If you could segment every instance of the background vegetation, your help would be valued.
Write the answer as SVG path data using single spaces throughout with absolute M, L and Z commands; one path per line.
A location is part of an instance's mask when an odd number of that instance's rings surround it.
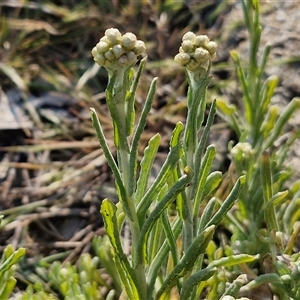
M 95 65 L 91 56 L 91 50 L 107 28 L 116 27 L 122 32 L 131 31 L 146 43 L 148 59 L 137 93 L 137 110 L 141 110 L 150 82 L 156 75 L 159 79 L 158 89 L 143 137 L 145 141 L 140 150 L 142 152 L 148 138 L 158 132 L 163 136 L 156 165 L 158 169 L 165 158 L 171 133 L 177 121 L 185 121 L 186 107 L 185 95 L 187 86 L 182 69 L 172 59 L 178 51 L 182 36 L 187 30 L 206 35 L 221 44 L 221 33 L 242 25 L 251 30 L 255 24 L 232 23 L 229 29 L 223 26 L 223 20 L 232 4 L 228 1 L 163 1 L 71 1 L 1 1 L 0 50 L 1 113 L 0 128 L 0 189 L 2 221 L 0 243 L 4 263 L 13 253 L 12 249 L 26 248 L 26 255 L 21 251 L 10 260 L 9 267 L 18 260 L 16 271 L 3 268 L 2 281 L 14 275 L 17 281 L 12 296 L 27 299 L 112 299 L 122 292 L 112 264 L 108 246 L 99 212 L 101 201 L 104 197 L 116 198 L 112 177 L 92 126 L 89 108 L 95 106 L 108 139 L 112 140 L 112 126 L 105 102 L 106 72 Z M 299 183 L 286 184 L 291 175 L 283 165 L 287 149 L 283 147 L 267 156 L 264 150 L 272 150 L 274 142 L 281 134 L 282 126 L 291 114 L 287 115 L 278 126 L 277 136 L 272 135 L 274 127 L 279 115 L 275 108 L 263 107 L 265 114 L 259 115 L 258 120 L 262 125 L 265 116 L 271 123 L 264 123 L 267 136 L 272 136 L 264 145 L 259 138 L 244 119 L 244 100 L 236 100 L 235 107 L 219 100 L 219 113 L 212 130 L 211 141 L 217 145 L 218 154 L 213 169 L 223 171 L 225 175 L 217 194 L 220 200 L 225 199 L 234 179 L 260 158 L 265 169 L 250 169 L 246 190 L 241 200 L 244 205 L 235 208 L 239 213 L 230 215 L 218 229 L 207 251 L 207 260 L 212 261 L 227 256 L 234 250 L 254 255 L 261 254 L 261 259 L 253 265 L 222 269 L 207 285 L 215 283 L 215 288 L 207 299 L 216 299 L 231 287 L 230 295 L 235 295 L 242 285 L 253 284 L 243 293 L 253 300 L 263 296 L 271 298 L 274 292 L 282 299 L 295 299 L 299 293 L 296 283 L 299 277 L 297 237 L 300 229 L 297 212 Z M 245 96 L 257 73 L 253 68 L 249 81 L 243 83 L 242 70 L 245 66 L 233 52 L 232 61 L 221 52 L 211 70 L 213 76 L 208 93 L 208 100 L 220 94 L 224 100 L 224 91 L 233 86 L 231 94 Z M 246 126 L 257 155 L 248 160 L 239 153 L 235 157 L 237 164 L 230 163 L 227 147 L 229 140 L 244 142 L 249 141 L 242 133 Z M 262 183 L 255 181 L 261 172 L 272 170 L 272 175 L 264 181 L 265 190 L 258 190 Z M 264 197 L 266 206 L 256 206 L 257 201 L 247 207 L 249 192 L 258 201 Z M 250 91 L 260 98 L 256 91 L 263 86 L 264 66 L 259 65 L 262 80 Z M 266 81 L 267 100 L 271 99 L 276 82 Z M 266 209 L 272 217 L 266 221 L 259 208 Z M 299 135 L 297 131 L 290 138 L 287 145 L 291 144 Z M 252 65 L 258 63 L 255 59 L 256 49 L 253 47 Z M 255 43 L 255 27 L 253 32 L 250 42 Z M 273 206 L 274 202 L 278 209 L 274 218 Z M 243 279 L 237 275 L 247 275 Z M 226 281 L 232 283 L 228 288 Z M 272 186 L 270 194 L 266 192 Z M 253 233 L 249 240 L 248 233 Z

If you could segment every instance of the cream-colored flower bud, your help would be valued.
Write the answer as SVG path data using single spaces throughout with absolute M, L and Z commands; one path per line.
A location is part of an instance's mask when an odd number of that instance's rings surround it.
M 107 37 L 108 36 L 103 36 L 100 40 L 99 42 L 102 42 L 108 44 L 110 43 Z
M 206 48 L 208 43 L 209 43 L 209 38 L 205 35 L 198 35 L 200 36 L 196 36 L 196 37 L 193 41 L 195 46 L 198 47 L 202 47 Z
M 120 42 L 121 40 L 122 35 L 121 34 L 119 30 L 115 28 L 110 28 L 105 31 L 105 36 L 107 37 L 108 41 L 111 45 L 114 45 Z
M 112 51 L 116 59 L 120 58 L 124 53 L 124 51 L 121 45 L 117 44 L 118 45 L 113 46 Z
M 128 65 L 128 59 L 126 55 L 122 55 L 118 60 L 118 64 L 121 66 L 125 66 Z
M 137 55 L 142 55 L 144 56 L 146 52 L 146 47 L 144 42 L 140 40 L 137 40 L 135 44 L 134 51 L 136 54 Z
M 108 60 L 107 59 L 103 65 L 104 67 L 109 68 L 113 68 L 113 67 L 115 63 Z
M 185 66 L 189 63 L 190 59 L 190 55 L 186 53 L 178 53 L 175 57 L 174 59 L 175 61 L 176 62 L 184 66 Z
M 103 53 L 109 50 L 110 47 L 109 46 L 106 42 L 100 41 L 96 46 L 98 53 Z
M 250 143 L 246 142 L 238 142 L 231 150 L 231 152 L 230 152 L 233 158 L 240 157 L 244 159 L 247 159 L 252 156 L 253 152 L 253 149 Z
M 129 33 L 126 33 L 122 36 L 121 41 L 122 46 L 127 50 L 131 50 L 135 47 L 137 40 L 136 36 L 132 33 L 128 32 Z
M 98 55 L 98 51 L 96 46 L 92 49 L 91 53 L 92 51 L 92 56 L 95 57 Z
M 130 65 L 136 62 L 137 61 L 137 57 L 135 53 L 132 51 L 131 51 L 126 54 L 126 55 L 128 62 L 129 66 Z
M 196 35 L 192 32 L 187 32 L 187 33 L 183 35 L 182 40 L 183 41 L 187 40 L 191 40 L 191 41 L 195 39 L 196 37 Z
M 105 36 L 101 38 L 99 42 L 92 50 L 92 54 L 95 60 L 98 64 L 107 68 L 110 74 L 115 70 L 120 70 L 120 68 L 126 68 L 131 66 L 136 63 L 140 56 L 145 56 L 146 50 L 145 44 L 142 40 L 137 40 L 136 36 L 132 33 L 127 33 L 122 36 L 119 30 L 114 28 L 105 30 Z
M 205 49 L 201 47 L 196 49 L 193 55 L 194 59 L 199 63 L 204 63 L 208 61 L 209 59 L 209 54 L 208 50 Z
M 211 41 L 209 43 L 208 41 L 206 48 L 209 52 L 212 56 L 213 55 L 216 54 L 217 48 L 217 44 L 215 42 Z
M 210 42 L 209 38 L 205 35 L 201 35 L 197 36 L 191 32 L 187 32 L 182 39 L 182 43 L 179 49 L 179 53 L 174 57 L 175 61 L 184 66 L 190 71 L 193 76 L 197 77 L 197 80 L 202 78 L 207 75 L 211 62 L 215 58 L 216 54 L 216 50 L 217 46 L 215 42 Z
M 181 45 L 182 50 L 185 52 L 190 53 L 194 52 L 194 48 L 193 44 L 191 40 L 184 40 Z
M 210 60 L 213 61 L 217 56 L 217 54 L 215 53 L 211 55 L 210 56 Z
M 103 66 L 106 60 L 106 59 L 103 54 L 97 54 L 92 56 L 94 56 L 94 61 L 100 65 Z
M 104 55 L 107 60 L 112 62 L 113 61 L 115 60 L 115 56 L 113 52 L 111 51 L 106 51 Z
M 179 52 L 180 53 L 185 53 L 185 52 L 181 46 L 180 45 Z

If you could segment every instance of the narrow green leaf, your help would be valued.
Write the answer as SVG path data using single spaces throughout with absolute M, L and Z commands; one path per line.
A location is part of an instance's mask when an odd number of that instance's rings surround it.
M 272 202 L 274 206 L 280 205 L 285 201 L 287 196 L 289 193 L 288 189 L 287 191 L 286 189 L 285 191 L 279 192 L 274 195 L 273 196 L 270 200 L 271 204 Z
M 215 171 L 208 175 L 203 191 L 202 196 L 203 200 L 204 199 L 213 193 L 219 186 L 222 180 L 222 173 L 218 171 Z
M 24 248 L 20 248 L 11 253 L 11 246 L 12 247 L 11 245 L 7 248 L 10 255 L 11 256 L 7 256 L 7 254 L 4 254 L 5 260 L 3 261 L 2 262 L 0 266 L 0 276 L 2 276 L 4 272 L 5 272 L 10 269 L 13 265 L 17 264 L 22 257 L 26 254 L 26 249 Z
M 95 252 L 97 257 L 98 257 L 101 264 L 105 269 L 107 273 L 111 276 L 112 280 L 113 280 L 115 289 L 120 293 L 121 293 L 122 289 L 120 279 L 121 275 L 119 278 L 118 273 L 115 264 L 112 264 L 113 258 L 113 256 L 111 252 L 111 246 L 109 238 L 107 235 L 103 236 L 104 237 L 98 236 L 94 237 L 92 241 L 93 249 Z M 99 276 L 100 278 L 98 279 L 101 285 L 109 287 L 108 286 L 108 284 Z
M 210 108 L 209 114 L 207 120 L 202 134 L 198 145 L 197 146 L 194 161 L 194 167 L 198 165 L 197 164 L 201 162 L 203 155 L 205 146 L 206 146 L 209 133 L 210 133 L 211 127 L 213 125 L 214 119 L 216 112 L 216 101 L 214 100 Z M 198 182 L 199 174 L 197 178 L 196 176 L 195 178 L 195 182 Z M 194 171 L 195 175 L 197 176 L 197 172 Z
M 146 125 L 148 115 L 152 106 L 153 100 L 155 95 L 156 89 L 157 78 L 154 78 L 150 86 L 150 87 L 144 106 L 133 136 L 129 160 L 129 173 L 130 183 L 128 191 L 131 196 L 134 191 L 136 182 L 137 164 L 138 147 L 141 135 Z M 147 167 L 151 170 L 152 163 Z M 138 199 L 141 199 L 141 195 L 139 195 Z M 139 185 L 136 187 L 139 188 Z M 139 202 L 139 200 L 136 201 Z
M 199 235 L 201 231 L 202 232 L 211 219 L 213 215 L 216 201 L 216 198 L 214 197 L 209 200 L 209 201 L 206 205 L 204 210 L 200 218 L 200 221 L 198 226 L 198 230 L 197 231 Z
M 189 207 L 186 193 L 183 193 L 179 194 L 176 200 L 176 207 L 180 218 L 184 220 L 191 219 L 189 216 Z M 179 163 L 176 169 L 173 171 L 173 176 L 172 181 L 175 182 L 180 178 L 181 174 L 181 169 Z
M 127 274 L 127 272 L 123 266 L 123 265 L 120 259 L 117 255 L 114 255 L 114 258 L 112 262 L 115 266 L 117 271 L 117 275 L 119 276 L 119 281 L 121 281 L 122 285 L 124 288 L 129 299 L 136 299 L 133 297 L 137 297 L 134 295 L 136 294 L 133 290 L 135 289 L 133 285 L 132 287 L 131 281 Z
M 168 294 L 171 289 L 176 283 L 179 278 L 183 276 L 189 271 L 191 270 L 200 254 L 204 253 L 207 246 L 213 235 L 215 230 L 215 226 L 213 225 L 207 228 L 200 234 L 202 235 L 197 236 L 188 249 L 177 265 L 175 266 L 173 270 L 164 281 L 157 294 L 155 298 L 161 300 L 167 299 Z
M 8 299 L 12 299 L 10 298 L 17 281 L 14 277 L 9 277 L 9 278 L 5 280 L 5 284 L 1 283 L 2 284 L 0 295 L 0 299 L 4 300 Z
M 135 199 L 136 203 L 139 203 L 140 201 L 146 193 L 147 187 L 149 182 L 149 178 L 152 166 L 154 161 L 156 157 L 156 154 L 160 145 L 160 141 L 161 139 L 159 134 L 154 135 L 149 141 L 147 146 L 144 151 L 144 155 L 140 165 L 140 169 L 141 167 L 139 178 L 137 183 L 137 187 L 135 195 Z
M 272 180 L 271 165 L 270 161 L 270 157 L 268 153 L 267 152 L 263 152 L 261 158 L 260 169 L 260 173 L 263 191 L 263 196 L 265 205 L 270 200 L 273 195 Z
M 225 295 L 229 295 L 234 297 L 238 297 L 239 292 L 242 286 L 246 284 L 248 281 L 247 275 L 245 274 L 241 274 L 243 275 L 239 275 L 226 289 L 224 293 L 221 298 L 225 296 Z
M 163 241 L 162 238 L 165 240 L 165 238 L 163 235 L 164 232 L 162 223 L 162 219 L 160 218 L 154 225 L 152 229 L 149 234 L 148 243 L 148 256 L 146 260 L 150 263 L 149 264 L 150 266 L 151 262 L 155 257 L 160 248 Z M 158 202 L 160 202 L 168 191 L 168 186 L 166 183 L 161 189 L 158 196 L 157 201 Z
M 216 101 L 217 106 L 220 111 L 224 114 L 228 116 L 229 116 L 233 115 L 236 111 L 236 106 L 232 104 L 227 103 L 225 100 L 221 99 L 218 98 Z
M 3 263 L 13 254 L 14 250 L 13 246 L 10 244 L 4 249 L 2 257 L 2 263 Z
M 170 147 L 171 149 L 178 146 L 179 143 L 180 145 L 180 140 L 182 133 L 184 129 L 184 125 L 180 122 L 179 121 L 176 125 L 175 129 L 173 130 L 170 142 Z
M 166 210 L 162 213 L 162 218 L 161 218 L 163 226 L 164 234 L 165 232 L 166 239 L 169 245 L 172 256 L 174 266 L 177 265 L 179 257 L 178 248 L 174 234 L 173 234 L 170 222 L 170 219 Z
M 204 187 L 210 171 L 216 152 L 215 146 L 213 145 L 209 145 L 211 146 L 208 146 L 204 156 L 201 162 L 201 163 L 200 168 L 196 170 L 196 167 L 200 162 L 195 162 L 195 174 L 192 181 L 193 192 L 192 195 L 194 199 L 193 215 L 194 225 L 195 227 L 197 223 L 199 209 L 202 201 L 203 199 L 203 193 Z
M 125 273 L 129 283 L 129 286 L 127 286 L 127 281 L 123 282 L 127 293 L 132 294 L 133 299 L 140 299 L 141 292 L 140 291 L 139 282 L 134 271 L 130 265 L 127 257 L 124 252 L 120 239 L 120 232 L 117 224 L 116 211 L 117 209 L 114 203 L 113 203 L 108 199 L 104 199 L 102 202 L 100 211 L 103 217 L 105 225 L 106 232 L 108 236 L 113 247 L 116 261 L 120 264 L 120 266 Z M 116 266 L 118 267 L 118 263 Z M 122 275 L 122 273 L 119 274 Z
M 251 1 L 246 0 L 242 0 L 241 2 L 244 16 L 245 20 L 246 27 L 247 27 L 249 31 L 250 26 L 251 28 L 250 16 L 248 14 L 248 6 L 251 5 L 252 5 Z
M 247 292 L 248 292 L 262 285 L 263 284 L 270 284 L 270 283 L 277 287 L 279 287 L 279 286 L 283 287 L 283 283 L 281 279 L 278 274 L 274 273 L 270 273 L 266 274 L 263 274 L 257 277 L 244 286 L 242 287 L 240 291 Z
M 185 174 L 176 182 L 174 184 L 163 198 L 156 206 L 149 216 L 144 222 L 141 230 L 140 237 L 137 246 L 137 250 L 138 256 L 136 263 L 143 258 L 147 257 L 147 240 L 149 232 L 155 223 L 164 211 L 168 206 L 177 196 L 180 193 L 185 189 L 186 185 L 190 183 L 191 177 Z
M 277 88 L 278 82 L 278 78 L 275 76 L 271 76 L 265 81 L 262 87 L 261 93 L 260 98 L 261 96 L 261 107 L 257 110 L 258 112 L 258 119 L 260 116 L 261 120 L 263 120 L 263 118 L 267 112 L 271 102 L 271 98 L 273 97 L 276 86 Z
M 233 105 L 226 102 L 227 101 L 219 98 L 216 101 L 217 109 L 218 107 L 218 112 L 222 117 L 228 124 L 234 130 L 238 136 L 239 138 L 241 135 L 241 131 L 243 128 L 241 127 L 242 121 L 241 122 L 242 117 L 237 112 L 236 106 Z
M 145 57 L 140 61 L 136 76 L 135 77 L 130 88 L 130 90 L 131 94 L 135 95 L 137 88 L 142 72 L 144 69 L 146 64 L 147 58 L 148 57 Z
M 203 123 L 205 114 L 206 104 L 206 91 L 209 84 L 211 80 L 211 77 L 207 75 L 202 81 L 201 79 L 201 83 L 197 82 L 198 86 L 197 86 L 196 90 L 193 90 L 194 93 L 193 98 L 193 102 L 194 102 L 191 108 L 191 110 L 195 108 L 197 112 L 196 119 L 196 130 L 199 131 Z
M 273 129 L 278 118 L 279 114 L 279 107 L 275 105 L 273 105 L 268 108 L 268 112 L 262 125 L 260 129 L 260 131 L 263 135 L 265 139 L 266 138 L 269 136 Z
M 265 145 L 265 149 L 266 149 L 272 146 L 277 138 L 279 137 L 283 128 L 287 123 L 290 119 L 294 112 L 296 112 L 300 107 L 300 98 L 293 98 L 292 100 L 287 106 L 284 111 L 278 119 L 272 132 L 271 136 L 266 140 Z
M 146 57 L 141 60 L 135 77 L 133 79 L 134 73 L 133 69 L 131 69 L 130 73 L 131 73 L 128 81 L 132 83 L 127 98 L 126 96 L 127 107 L 126 128 L 126 132 L 127 136 L 131 135 L 131 134 L 133 130 L 135 119 L 135 108 L 134 110 L 135 97 L 138 84 L 143 70 L 145 66 L 146 61 Z
M 173 132 L 172 138 L 170 144 L 173 145 L 170 149 L 169 153 L 157 177 L 141 200 L 137 208 L 139 221 L 141 226 L 144 223 L 145 217 L 148 209 L 158 193 L 161 187 L 166 183 L 168 179 L 172 174 L 173 170 L 175 169 L 182 154 L 182 146 L 180 142 L 180 136 L 183 130 L 183 126 L 181 123 L 177 123 L 175 128 Z
M 190 83 L 188 95 L 188 102 L 187 100 L 188 108 L 188 112 L 185 129 L 183 141 L 184 145 L 187 155 L 185 164 L 193 168 L 193 163 L 194 162 L 190 161 L 192 157 L 195 152 L 198 138 L 197 137 L 198 131 L 203 122 L 204 118 L 206 101 L 205 100 L 205 92 L 208 85 L 210 81 L 210 77 L 206 77 L 196 88 Z M 190 76 L 187 74 L 188 78 Z
M 260 168 L 260 175 L 262 184 L 263 192 L 264 205 L 266 209 L 264 211 L 264 216 L 269 230 L 273 230 L 278 231 L 279 227 L 274 207 L 273 202 L 269 202 L 273 196 L 273 186 L 272 177 L 271 166 L 270 157 L 268 153 L 267 152 L 263 152 L 262 154 Z
M 264 204 L 257 218 L 257 224 L 261 224 L 264 220 L 269 223 L 267 223 L 269 230 L 273 230 L 278 231 L 279 229 L 277 226 L 278 223 L 276 213 L 274 217 L 273 215 L 273 211 L 275 211 L 275 206 L 280 204 L 286 200 L 286 196 L 288 195 L 288 191 L 282 191 L 284 192 L 279 192 L 274 195 L 266 204 Z M 289 218 L 289 224 L 291 224 L 291 220 Z
M 223 257 L 210 263 L 208 267 L 212 268 L 217 267 L 228 267 L 236 265 L 241 264 L 252 262 L 258 259 L 258 256 L 254 256 L 245 254 L 239 254 L 230 256 L 226 257 Z
M 207 267 L 207 268 L 200 270 L 191 275 L 184 283 L 181 290 L 180 295 L 180 299 L 183 300 L 190 299 L 191 294 L 193 291 L 193 290 L 200 282 L 208 280 L 215 272 L 216 270 L 216 268 L 211 268 Z
M 122 178 L 117 165 L 109 148 L 106 141 L 103 131 L 102 127 L 97 116 L 97 114 L 94 108 L 91 108 L 91 116 L 94 129 L 95 128 L 96 132 L 99 142 L 109 166 L 113 173 L 115 178 L 119 199 L 122 204 L 123 208 L 130 220 L 133 220 L 127 201 L 127 195 L 126 190 L 123 183 Z
M 224 201 L 219 209 L 209 222 L 208 222 L 206 226 L 210 226 L 213 224 L 217 226 L 222 220 L 227 213 L 232 207 L 240 192 L 246 180 L 246 176 L 242 176 L 237 179 L 237 180 L 235 184 L 230 193 Z
M 168 258 L 168 254 L 170 250 L 169 243 L 165 240 L 161 247 L 157 253 L 154 260 L 151 263 L 147 274 L 148 290 L 148 296 L 152 296 L 157 278 L 164 262 Z M 178 239 L 182 232 L 182 220 L 179 218 L 177 218 L 172 225 L 172 231 L 175 239 Z
M 107 103 L 112 119 L 113 123 L 114 137 L 114 143 L 117 149 L 123 149 L 129 152 L 129 146 L 127 141 L 126 128 L 126 114 L 125 116 L 126 108 L 125 97 L 126 93 L 124 85 L 116 84 L 118 79 L 118 73 L 114 72 L 113 76 L 110 77 L 106 91 L 106 97 Z M 117 91 L 115 90 L 116 86 L 120 89 Z M 114 96 L 118 95 L 118 97 Z
M 262 58 L 259 70 L 260 71 L 259 76 L 259 81 L 261 81 L 263 76 L 265 75 L 265 70 L 269 56 L 269 55 L 271 51 L 271 46 L 270 44 L 266 44 Z
M 241 66 L 240 60 L 237 52 L 235 51 L 231 51 L 230 54 L 237 66 L 237 71 L 238 77 L 242 87 L 243 95 L 246 104 L 245 113 L 247 120 L 250 124 L 253 124 L 254 120 L 254 110 L 253 106 L 249 92 L 249 89 L 247 83 L 245 74 Z

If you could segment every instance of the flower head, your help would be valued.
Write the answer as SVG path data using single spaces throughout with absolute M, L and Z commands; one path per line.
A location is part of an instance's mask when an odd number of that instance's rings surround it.
M 249 159 L 253 154 L 253 149 L 250 143 L 246 142 L 239 142 L 232 148 L 230 152 L 233 158 L 242 159 Z
M 247 172 L 251 165 L 253 166 L 253 160 L 254 150 L 249 142 L 239 142 L 232 148 L 230 152 L 231 156 L 236 168 L 237 172 L 241 174 Z
M 134 65 L 141 56 L 145 56 L 146 47 L 143 41 L 137 40 L 136 36 L 132 33 L 125 33 L 123 36 L 118 29 L 114 28 L 110 28 L 105 31 L 105 35 L 100 40 L 96 46 L 92 50 L 92 54 L 94 58 L 95 62 L 109 70 L 116 70 L 120 68 L 126 68 Z
M 217 44 L 209 39 L 206 35 L 201 35 L 197 36 L 191 32 L 187 32 L 182 39 L 182 43 L 179 49 L 179 53 L 174 58 L 176 62 L 186 67 L 190 71 L 194 73 L 204 72 L 206 73 L 210 65 L 212 60 L 216 57 Z

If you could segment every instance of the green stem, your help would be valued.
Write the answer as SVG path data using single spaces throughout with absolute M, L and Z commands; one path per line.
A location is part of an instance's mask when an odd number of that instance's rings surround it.
M 207 74 L 204 78 L 195 80 L 196 75 L 188 71 L 187 70 L 187 75 L 189 82 L 189 87 L 187 103 L 188 108 L 188 112 L 186 124 L 184 134 L 183 143 L 185 154 L 185 161 L 186 165 L 190 167 L 195 173 L 195 160 L 196 150 L 198 142 L 198 132 L 203 122 L 205 110 L 206 102 L 205 96 L 207 87 L 209 83 L 210 79 Z M 187 210 L 187 217 L 183 221 L 183 251 L 185 252 L 191 244 L 194 238 L 196 233 L 194 230 L 193 218 L 192 217 L 194 206 L 194 199 L 193 190 L 196 188 L 191 185 L 186 188 Z
M 188 218 L 184 219 L 183 222 L 183 251 L 185 252 L 191 243 L 194 237 L 193 226 L 192 220 L 193 202 L 189 200 L 189 198 L 187 199 L 188 207 Z
M 129 209 L 132 219 L 129 219 L 129 223 L 131 231 L 132 237 L 132 261 L 136 261 L 137 253 L 137 242 L 140 237 L 140 228 L 138 220 L 137 211 L 135 206 L 135 202 L 133 198 L 133 195 L 129 195 L 129 190 L 131 185 L 130 181 L 133 179 L 130 176 L 130 153 L 128 153 L 127 149 L 119 149 L 118 151 L 119 167 L 121 171 L 122 179 L 126 191 L 127 197 L 127 205 Z M 146 295 L 147 291 L 147 287 L 145 273 L 145 267 L 142 261 L 139 261 L 135 268 L 136 276 L 140 282 L 139 283 L 143 292 L 143 300 Z
M 260 137 L 260 130 L 262 119 L 260 115 L 260 109 L 258 109 L 261 100 L 260 97 L 261 86 L 260 75 L 260 70 L 258 66 L 257 59 L 258 48 L 260 43 L 261 33 L 261 27 L 259 23 L 259 2 L 247 1 L 243 0 L 242 2 L 246 24 L 250 36 L 250 40 L 249 67 L 249 73 L 247 77 L 247 89 L 249 90 L 249 94 L 251 98 L 252 105 L 251 106 L 252 111 L 251 114 L 253 117 L 251 120 L 251 131 L 250 136 L 254 147 L 258 141 Z
M 122 182 L 125 190 L 127 211 L 123 210 L 128 219 L 132 236 L 132 246 L 131 253 L 133 262 L 137 262 L 137 242 L 140 238 L 140 226 L 138 220 L 137 210 L 135 204 L 134 193 L 132 180 L 136 180 L 134 172 L 132 174 L 131 169 L 135 163 L 131 161 L 130 157 L 135 157 L 131 152 L 137 150 L 132 148 L 128 136 L 131 131 L 131 120 L 127 119 L 133 116 L 134 110 L 134 98 L 126 99 L 126 95 L 130 92 L 129 69 L 114 73 L 110 79 L 111 83 L 108 87 L 108 104 L 113 121 L 114 127 L 114 139 L 117 150 L 118 167 L 120 171 Z M 138 285 L 141 287 L 142 299 L 146 299 L 147 292 L 147 288 L 144 263 L 141 259 L 134 267 L 134 272 L 138 281 Z M 129 100 L 130 105 L 127 104 Z
M 126 192 L 128 195 L 128 197 L 130 197 L 132 196 L 128 194 L 129 181 L 130 181 L 129 174 L 129 154 L 126 149 L 120 149 L 118 150 L 119 166 L 122 176 L 123 183 L 125 187 L 126 191 Z

